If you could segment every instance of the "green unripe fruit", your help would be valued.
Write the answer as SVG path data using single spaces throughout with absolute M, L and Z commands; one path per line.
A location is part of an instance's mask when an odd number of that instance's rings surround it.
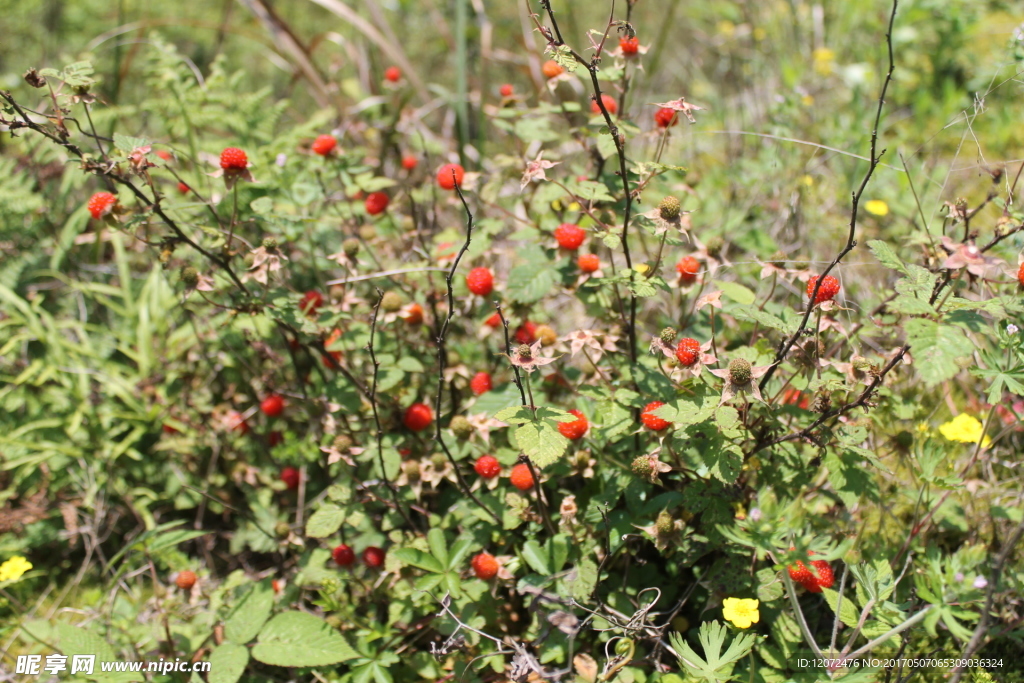
M 452 418 L 449 426 L 457 438 L 464 440 L 469 439 L 476 430 L 466 417 L 460 415 Z
M 668 221 L 672 221 L 678 219 L 681 214 L 681 204 L 678 198 L 672 196 L 668 196 L 663 199 L 659 205 L 659 213 L 661 218 Z
M 383 295 L 381 302 L 381 308 L 386 312 L 396 312 L 401 309 L 404 301 L 402 296 L 396 292 L 388 292 Z
M 355 238 L 349 238 L 343 241 L 342 247 L 344 254 L 350 258 L 354 258 L 359 252 L 361 244 L 359 240 Z
M 749 361 L 739 358 L 731 360 L 728 366 L 730 381 L 734 384 L 740 385 L 749 383 L 752 377 L 752 367 Z
M 188 287 L 195 287 L 199 281 L 199 274 L 196 268 L 189 266 L 182 268 L 180 275 L 181 281 Z

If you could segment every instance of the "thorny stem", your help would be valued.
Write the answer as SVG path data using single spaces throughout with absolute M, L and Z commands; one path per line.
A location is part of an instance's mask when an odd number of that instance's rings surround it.
M 438 389 L 435 399 L 435 432 L 434 439 L 438 442 L 454 470 L 460 489 L 475 503 L 501 526 L 502 519 L 492 511 L 472 492 L 442 435 L 441 428 L 441 410 L 442 400 L 447 384 L 444 373 L 447 361 L 446 342 L 447 331 L 455 312 L 455 302 L 452 282 L 460 260 L 468 249 L 471 242 L 474 218 L 453 172 L 452 176 L 455 189 L 462 203 L 467 216 L 467 233 L 465 241 L 453 262 L 450 270 L 446 276 L 448 311 L 443 323 L 439 327 L 437 338 Z
M 879 97 L 870 142 L 869 167 L 858 189 L 853 193 L 851 212 L 847 242 L 830 264 L 819 275 L 814 288 L 809 297 L 809 304 L 796 331 L 788 338 L 781 343 L 776 353 L 775 362 L 760 380 L 759 388 L 763 389 L 772 377 L 775 370 L 805 330 L 814 307 L 813 303 L 816 299 L 825 277 L 834 269 L 845 256 L 857 246 L 856 236 L 857 216 L 860 201 L 885 151 L 877 152 L 878 131 L 886 95 L 894 70 L 894 63 L 892 33 L 899 0 L 893 0 L 886 38 L 889 67 Z
M 505 351 L 506 356 L 510 357 L 512 352 L 508 329 L 508 322 L 503 315 L 501 306 L 499 302 L 495 301 L 495 308 L 501 322 L 504 333 Z M 520 391 L 522 405 L 527 405 L 527 400 L 519 367 L 513 364 L 512 367 L 514 375 L 514 382 Z

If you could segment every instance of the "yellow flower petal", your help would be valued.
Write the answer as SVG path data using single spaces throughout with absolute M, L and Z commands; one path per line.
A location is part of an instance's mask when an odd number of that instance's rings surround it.
M 965 443 L 975 443 L 982 442 L 982 446 L 987 448 L 991 443 L 991 439 L 983 433 L 983 425 L 977 418 L 965 413 L 961 413 L 952 420 L 940 426 L 939 431 L 947 440 Z
M 723 618 L 742 629 L 750 628 L 751 625 L 759 622 L 759 601 L 755 599 L 727 598 L 723 601 Z
M 865 210 L 869 213 L 878 216 L 886 216 L 889 212 L 889 208 L 886 202 L 882 200 L 871 200 L 865 203 Z
M 34 566 L 23 557 L 19 556 L 13 556 L 0 566 L 0 582 L 17 580 Z

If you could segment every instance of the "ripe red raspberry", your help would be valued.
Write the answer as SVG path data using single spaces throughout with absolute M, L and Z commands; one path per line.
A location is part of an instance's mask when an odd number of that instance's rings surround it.
M 784 392 L 782 402 L 786 405 L 794 405 L 801 409 L 807 410 L 810 404 L 810 400 L 808 396 L 796 388 L 790 387 Z
M 507 98 L 513 96 L 514 89 L 511 84 L 503 84 L 499 90 L 501 96 Z
M 620 48 L 623 54 L 628 56 L 637 54 L 639 50 L 639 42 L 638 38 L 634 36 L 635 37 L 622 37 L 620 40 Z
M 379 567 L 383 565 L 385 557 L 385 551 L 378 547 L 371 546 L 365 549 L 362 556 L 365 564 L 370 567 L 373 568 Z
M 554 236 L 558 244 L 561 248 L 573 251 L 577 250 L 583 242 L 586 236 L 586 232 L 576 224 L 564 223 L 555 228 Z
M 323 296 L 319 291 L 311 290 L 305 293 L 299 303 L 299 308 L 310 317 L 315 317 L 319 308 L 323 303 Z
M 183 590 L 189 590 L 194 586 L 197 580 L 197 577 L 195 573 L 189 570 L 184 570 L 179 573 L 175 581 L 177 587 Z
M 595 254 L 581 254 L 577 260 L 577 264 L 581 272 L 586 273 L 592 273 L 600 269 L 600 258 Z
M 279 445 L 283 442 L 283 435 L 281 431 L 274 430 L 268 434 L 267 439 L 268 447 L 272 448 Z
M 537 341 L 536 331 L 538 326 L 534 323 L 528 320 L 523 322 L 521 326 L 514 332 L 514 339 L 521 344 L 532 344 Z
M 700 271 L 700 263 L 694 256 L 686 256 L 677 263 L 676 268 L 682 284 L 689 285 L 695 282 Z
M 566 438 L 572 440 L 577 440 L 582 438 L 588 430 L 589 424 L 587 419 L 580 410 L 572 409 L 567 412 L 577 417 L 576 421 L 558 423 L 558 431 Z
M 406 309 L 403 315 L 406 323 L 411 326 L 419 325 L 423 323 L 424 319 L 424 312 L 422 306 L 417 303 L 411 303 Z
M 472 568 L 477 578 L 484 580 L 488 580 L 492 579 L 497 575 L 499 568 L 499 563 L 493 555 L 483 552 L 472 558 L 471 563 Z
M 607 94 L 602 94 L 601 97 L 604 107 L 610 115 L 615 115 L 617 112 L 617 103 L 614 98 Z M 593 114 L 602 114 L 601 109 L 596 100 L 592 98 L 591 105 L 591 110 Z
M 328 156 L 334 151 L 337 145 L 337 140 L 334 136 L 325 134 L 317 137 L 312 144 L 311 149 L 315 154 L 322 156 Z
M 481 371 L 481 372 L 476 373 L 470 382 L 470 387 L 475 396 L 491 391 L 492 387 L 492 379 L 490 373 Z
M 285 483 L 287 490 L 294 490 L 298 488 L 300 481 L 300 473 L 298 469 L 294 467 L 289 466 L 282 469 L 280 475 L 280 480 Z
M 117 198 L 114 194 L 107 192 L 100 192 L 93 195 L 90 199 L 87 205 L 88 210 L 94 219 L 98 219 L 109 214 L 117 203 Z
M 684 338 L 679 340 L 676 350 L 676 356 L 681 365 L 685 367 L 691 367 L 696 363 L 700 356 L 700 344 L 694 338 Z
M 1024 263 L 1022 263 L 1019 268 L 1017 275 L 1018 281 L 1023 288 L 1024 286 Z
M 484 325 L 494 328 L 501 326 L 501 318 L 499 314 L 495 312 L 484 321 Z
M 396 66 L 390 66 L 385 70 L 384 74 L 384 78 L 388 81 L 394 83 L 398 82 L 401 78 L 402 74 L 400 69 Z
M 519 490 L 524 491 L 531 489 L 534 485 L 534 479 L 529 467 L 526 463 L 519 463 L 513 467 L 510 476 L 511 483 Z
M 333 549 L 332 556 L 334 562 L 340 566 L 351 566 L 355 561 L 355 554 L 351 547 L 345 544 L 340 544 Z
M 485 267 L 478 267 L 473 269 L 467 274 L 466 279 L 467 286 L 470 292 L 476 295 L 484 297 L 489 295 L 493 291 L 494 279 L 492 271 Z
M 408 171 L 412 171 L 417 167 L 418 163 L 418 159 L 415 155 L 408 154 L 402 157 L 401 164 L 404 169 Z
M 248 165 L 248 161 L 246 153 L 242 150 L 237 148 L 230 147 L 224 149 L 220 156 L 220 167 L 226 171 L 240 171 L 246 169 Z
M 826 301 L 832 300 L 840 290 L 840 282 L 833 276 L 827 274 L 823 279 L 814 302 L 816 305 Z M 818 276 L 813 276 L 809 278 L 806 291 L 809 298 L 812 295 L 818 280 Z
M 243 416 L 238 411 L 230 411 L 226 416 L 225 422 L 228 428 L 234 431 L 237 431 L 243 434 L 248 433 L 249 427 Z
M 554 78 L 564 73 L 564 68 L 556 62 L 552 60 L 547 60 L 542 66 L 542 74 L 548 79 Z
M 267 417 L 276 417 L 281 415 L 285 407 L 285 401 L 283 397 L 277 394 L 272 394 L 263 399 L 260 405 L 261 410 Z
M 178 182 L 177 187 L 179 193 L 184 194 L 188 194 L 191 190 L 187 184 L 183 182 Z
M 822 593 L 823 591 L 822 587 L 818 584 L 816 580 L 812 579 L 800 583 L 808 592 L 815 593 Z
M 668 108 L 659 108 L 654 115 L 654 119 L 657 126 L 661 128 L 667 128 L 678 124 L 678 118 L 677 113 L 675 110 Z
M 427 405 L 423 403 L 413 403 L 406 411 L 404 415 L 403 422 L 406 427 L 413 431 L 422 431 L 431 425 L 433 421 L 433 413 L 431 408 Z
M 375 192 L 369 194 L 365 200 L 365 210 L 370 215 L 377 215 L 385 211 L 390 201 L 389 196 L 383 192 Z
M 816 584 L 821 588 L 831 588 L 834 583 L 834 576 L 833 571 L 829 563 L 823 560 L 815 560 L 810 563 L 817 573 Z
M 340 340 L 342 334 L 340 328 L 335 328 L 324 341 L 324 348 L 328 350 L 328 356 L 324 356 L 324 360 L 328 367 L 336 368 L 342 359 L 343 352 L 339 350 L 335 351 L 329 350 L 333 345 Z M 333 362 L 327 359 L 329 358 L 333 359 Z
M 492 455 L 484 455 L 476 460 L 474 467 L 476 473 L 485 479 L 491 479 L 499 475 L 501 470 L 501 465 Z
M 444 164 L 437 172 L 436 176 L 439 187 L 445 190 L 453 190 L 457 184 L 462 187 L 465 172 L 463 167 L 458 164 Z
M 646 405 L 640 419 L 644 426 L 653 431 L 661 431 L 671 426 L 670 422 L 653 414 L 653 411 L 666 404 L 659 401 L 655 401 Z
M 170 161 L 174 158 L 170 151 L 164 150 L 159 150 L 155 152 L 159 158 L 165 161 Z

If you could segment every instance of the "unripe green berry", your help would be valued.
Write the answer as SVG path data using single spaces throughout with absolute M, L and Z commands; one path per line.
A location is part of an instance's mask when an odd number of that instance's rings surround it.
M 532 358 L 532 351 L 530 345 L 526 344 L 521 344 L 517 349 L 517 353 L 522 360 L 528 360 Z
M 359 252 L 361 244 L 359 240 L 355 238 L 348 238 L 342 243 L 343 253 L 350 258 L 354 258 Z
M 646 455 L 637 456 L 632 462 L 631 467 L 632 472 L 638 476 L 645 478 L 649 476 L 651 472 L 650 460 L 650 456 Z
M 668 221 L 678 219 L 681 213 L 681 204 L 678 198 L 672 196 L 668 196 L 663 199 L 659 205 L 659 213 L 661 218 Z
M 721 255 L 724 245 L 724 239 L 720 236 L 716 235 L 709 237 L 705 243 L 705 248 L 709 256 L 717 258 Z
M 752 367 L 749 361 L 741 358 L 731 360 L 728 366 L 730 383 L 741 385 L 749 383 L 752 376 Z
M 677 337 L 678 333 L 674 328 L 670 327 L 666 327 L 661 331 L 660 336 L 661 340 L 666 343 L 670 343 L 674 341 Z
M 339 434 L 334 439 L 332 444 L 335 449 L 339 451 L 345 451 L 352 447 L 353 441 L 350 436 L 343 434 Z
M 262 240 L 262 245 L 265 249 L 270 250 L 277 249 L 278 245 L 277 239 L 273 237 L 267 237 Z
M 279 521 L 275 526 L 275 533 L 278 537 L 283 538 L 288 536 L 290 532 L 290 527 L 288 523 L 283 521 Z
M 456 437 L 463 440 L 469 439 L 474 434 L 475 429 L 468 419 L 460 414 L 452 418 L 449 425 Z
M 655 525 L 658 536 L 666 536 L 672 533 L 674 529 L 674 521 L 670 513 L 666 511 L 662 511 L 657 518 Z
M 402 470 L 410 481 L 419 481 L 420 477 L 420 468 L 418 460 L 409 460 L 402 463 Z
M 381 308 L 386 312 L 398 312 L 402 307 L 404 299 L 399 293 L 389 291 L 383 295 L 381 302 Z
M 189 266 L 185 266 L 180 273 L 180 280 L 188 287 L 195 287 L 199 281 L 199 274 L 196 268 Z
M 430 456 L 431 462 L 435 468 L 440 469 L 444 467 L 447 462 L 447 458 L 445 454 L 440 452 L 435 452 Z

